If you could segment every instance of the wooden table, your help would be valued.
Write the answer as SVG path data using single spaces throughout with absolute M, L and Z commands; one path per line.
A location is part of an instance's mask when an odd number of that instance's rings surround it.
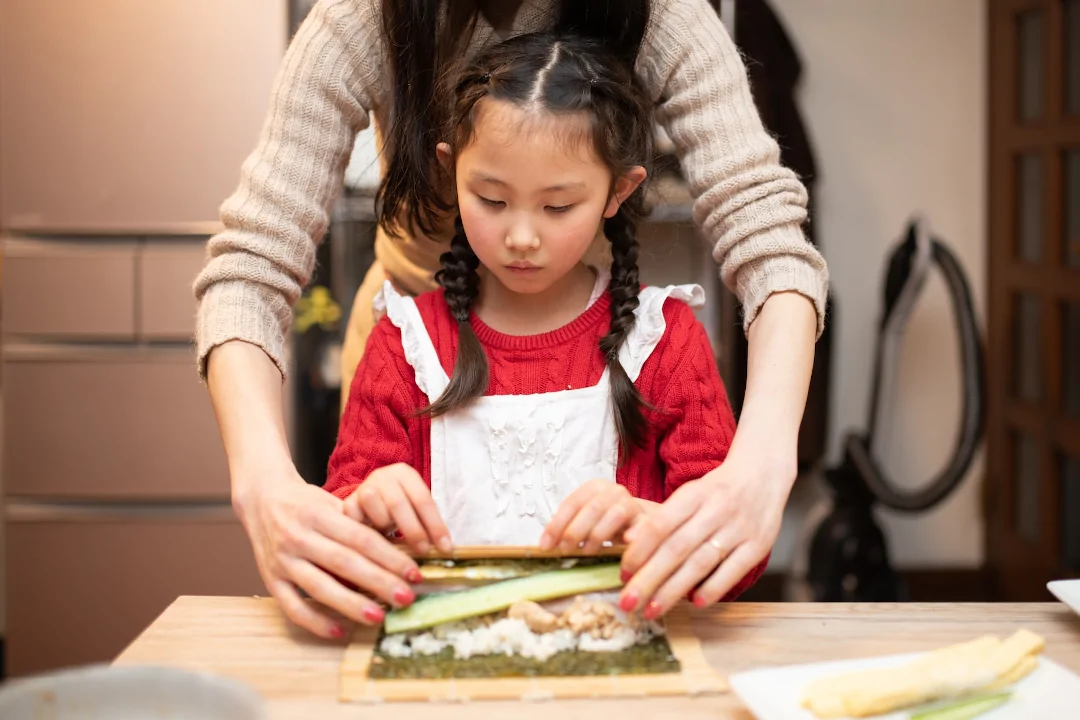
M 436 718 L 443 720 L 514 717 L 523 720 L 597 720 L 598 714 L 622 720 L 668 717 L 751 720 L 734 694 L 717 697 L 556 702 L 387 705 L 376 706 L 340 704 L 336 701 L 338 668 L 344 649 L 344 641 L 320 641 L 286 623 L 272 598 L 180 597 L 116 659 L 115 664 L 158 664 L 217 673 L 250 683 L 267 698 L 273 720 L 315 718 L 319 720 Z M 773 604 L 734 603 L 692 613 L 707 659 L 727 675 L 759 666 L 810 662 L 924 650 L 986 634 L 1003 636 L 1023 626 L 1047 638 L 1046 656 L 1080 673 L 1080 619 L 1063 604 L 902 604 L 898 605 L 777 603 Z

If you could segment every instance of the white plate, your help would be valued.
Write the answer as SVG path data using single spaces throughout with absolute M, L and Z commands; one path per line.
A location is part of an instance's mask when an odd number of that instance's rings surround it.
M 919 653 L 862 659 L 756 669 L 732 675 L 729 679 L 732 689 L 758 720 L 818 720 L 814 714 L 800 706 L 799 700 L 805 687 L 815 679 L 863 669 L 900 665 L 918 657 Z M 1013 687 L 1013 697 L 1005 704 L 981 716 L 977 720 L 1057 720 L 1080 717 L 1080 678 L 1061 666 L 1044 657 L 1040 657 L 1038 667 Z M 906 720 L 911 712 L 903 711 L 874 716 L 874 720 Z
M 1080 580 L 1060 580 L 1047 583 L 1047 587 L 1056 597 L 1080 615 Z

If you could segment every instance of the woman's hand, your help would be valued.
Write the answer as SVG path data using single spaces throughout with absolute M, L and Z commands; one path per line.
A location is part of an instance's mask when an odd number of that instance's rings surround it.
M 358 522 L 369 524 L 384 534 L 400 531 L 410 548 L 418 554 L 427 554 L 433 545 L 443 552 L 450 552 L 453 547 L 448 529 L 441 517 L 430 491 L 417 471 L 407 464 L 398 463 L 374 470 L 345 501 L 344 510 L 346 515 Z
M 621 605 L 627 612 L 645 606 L 645 617 L 659 617 L 693 589 L 695 605 L 703 606 L 719 600 L 766 556 L 778 536 L 784 507 L 796 476 L 798 432 L 805 406 L 813 363 L 817 316 L 812 302 L 793 291 L 771 294 L 749 328 L 747 382 L 743 408 L 736 433 L 723 464 L 697 481 L 686 483 L 626 534 L 629 545 L 623 559 L 624 577 L 630 577 L 622 592 Z
M 258 569 L 265 585 L 290 621 L 321 637 L 342 637 L 345 631 L 335 613 L 357 622 L 372 624 L 381 622 L 385 613 L 377 602 L 356 590 L 360 588 L 396 607 L 411 604 L 415 595 L 406 581 L 420 582 L 418 566 L 377 531 L 344 515 L 344 502 L 323 489 L 307 483 L 298 475 L 289 453 L 282 410 L 282 378 L 278 369 L 262 349 L 242 341 L 229 341 L 217 347 L 208 358 L 208 385 L 228 458 L 233 508 L 249 537 Z M 302 598 L 301 591 L 322 604 L 322 609 Z
M 649 507 L 657 504 L 635 498 L 621 485 L 605 480 L 596 479 L 588 481 L 579 487 L 566 498 L 546 527 L 539 543 L 540 549 L 549 550 L 558 546 L 564 551 L 577 550 L 584 541 L 584 553 L 598 552 L 604 542 L 615 540 L 638 520 Z
M 395 547 L 375 529 L 356 522 L 344 514 L 342 501 L 321 488 L 307 483 L 290 467 L 271 477 L 264 475 L 259 484 L 259 492 L 248 496 L 236 510 L 251 540 L 259 571 L 267 587 L 292 622 L 322 637 L 342 637 L 344 630 L 332 616 L 302 599 L 301 590 L 327 608 L 357 622 L 374 625 L 382 622 L 385 613 L 378 603 L 358 590 L 363 590 L 395 607 L 407 606 L 416 598 L 408 583 L 420 581 L 419 570 L 411 558 Z
M 686 483 L 627 532 L 628 548 L 622 559 L 623 576 L 630 578 L 621 592 L 620 606 L 628 612 L 644 607 L 646 618 L 653 619 L 663 614 L 692 591 L 694 605 L 702 607 L 720 600 L 769 553 L 779 533 L 783 509 L 794 475 L 779 471 L 771 476 L 762 470 L 760 463 L 730 456 L 723 465 L 697 481 Z

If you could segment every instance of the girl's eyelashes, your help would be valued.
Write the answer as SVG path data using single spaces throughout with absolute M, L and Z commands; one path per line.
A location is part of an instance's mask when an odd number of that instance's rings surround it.
M 494 200 L 478 194 L 475 196 L 485 205 L 494 208 L 499 208 L 504 207 L 506 203 L 504 201 Z M 545 209 L 549 212 L 557 214 L 562 214 L 567 212 L 574 208 L 575 204 L 566 204 L 568 205 L 556 206 L 547 206 Z

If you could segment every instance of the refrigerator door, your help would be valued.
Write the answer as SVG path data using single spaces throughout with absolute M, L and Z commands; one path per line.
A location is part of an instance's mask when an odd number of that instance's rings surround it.
M 287 3 L 262 0 L 17 0 L 0 3 L 0 228 L 26 232 L 209 233 L 218 225 L 218 206 L 238 184 L 240 165 L 255 145 L 270 102 L 271 88 L 288 40 Z

